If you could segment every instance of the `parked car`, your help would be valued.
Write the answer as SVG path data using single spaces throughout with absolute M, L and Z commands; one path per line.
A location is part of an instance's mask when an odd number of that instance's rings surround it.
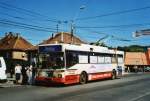
M 145 67 L 144 70 L 146 72 L 150 72 L 150 67 Z
M 0 57 L 0 81 L 3 82 L 7 81 L 6 66 L 6 65 L 3 57 Z

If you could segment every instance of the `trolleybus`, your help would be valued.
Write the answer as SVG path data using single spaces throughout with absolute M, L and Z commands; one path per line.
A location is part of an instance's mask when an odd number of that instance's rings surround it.
M 40 68 L 36 77 L 36 83 L 40 83 L 40 82 L 44 83 L 57 84 L 68 84 L 79 83 L 84 84 L 88 82 L 89 81 L 102 79 L 109 78 L 115 79 L 117 76 L 117 68 L 118 66 L 122 68 L 123 70 L 124 64 L 124 53 L 123 51 L 119 51 L 107 48 L 107 47 L 98 46 L 86 44 L 81 44 L 77 45 L 71 44 L 66 44 L 63 43 L 59 44 L 51 44 L 39 45 L 39 60 Z

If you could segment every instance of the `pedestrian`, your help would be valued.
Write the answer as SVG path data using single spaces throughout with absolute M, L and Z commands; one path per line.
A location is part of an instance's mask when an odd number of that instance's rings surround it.
M 121 78 L 122 74 L 122 67 L 120 66 L 117 67 L 118 72 L 118 76 L 120 76 Z
M 32 70 L 32 84 L 36 83 L 35 82 L 35 77 L 37 72 L 37 68 L 35 67 L 33 67 Z
M 32 83 L 32 66 L 31 64 L 28 68 L 26 74 L 27 72 L 28 80 L 28 84 L 31 85 Z
M 26 71 L 27 71 L 27 67 L 23 67 L 22 70 L 22 78 L 23 76 L 22 80 L 22 84 L 27 84 L 28 77 Z
M 138 66 L 134 66 L 134 69 L 135 73 L 138 73 Z
M 21 78 L 21 74 L 22 66 L 18 64 L 15 66 L 15 72 L 16 84 L 17 84 L 21 83 L 19 82 Z
M 129 74 L 130 70 L 130 67 L 127 67 L 127 71 Z
M 11 67 L 10 70 L 10 78 L 13 78 L 14 70 L 13 72 L 13 67 Z

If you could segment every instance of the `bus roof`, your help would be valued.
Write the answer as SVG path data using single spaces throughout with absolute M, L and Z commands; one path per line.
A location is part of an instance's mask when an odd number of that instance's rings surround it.
M 61 45 L 62 47 L 62 51 L 66 50 L 77 51 L 93 52 L 101 53 L 116 54 L 124 54 L 124 52 L 123 51 L 119 51 L 115 49 L 108 49 L 108 47 L 97 46 L 93 45 L 85 44 L 70 44 L 60 43 L 58 44 L 49 44 L 39 45 L 39 47 L 42 46 L 48 46 Z

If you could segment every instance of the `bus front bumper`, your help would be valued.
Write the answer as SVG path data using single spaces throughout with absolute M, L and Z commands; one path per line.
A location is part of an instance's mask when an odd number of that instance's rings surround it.
M 50 77 L 52 78 L 46 77 L 36 77 L 35 82 L 35 84 L 48 85 L 62 84 L 65 84 L 65 82 L 64 78 L 58 78 Z

